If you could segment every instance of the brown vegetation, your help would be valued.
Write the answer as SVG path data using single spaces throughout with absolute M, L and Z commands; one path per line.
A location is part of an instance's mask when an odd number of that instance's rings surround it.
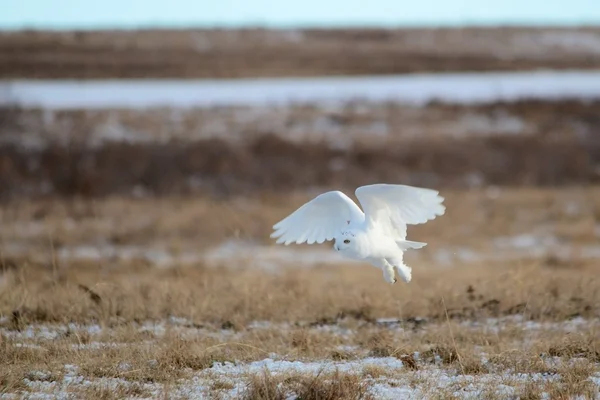
M 19 200 L 4 204 L 0 211 L 0 248 L 6 259 L 6 266 L 18 265 L 21 260 L 13 257 L 20 254 L 32 262 L 46 262 L 53 250 L 60 255 L 63 250 L 84 246 L 122 248 L 138 247 L 149 251 L 162 249 L 176 258 L 177 254 L 191 252 L 199 255 L 230 240 L 248 241 L 254 244 L 274 244 L 269 237 L 273 225 L 316 194 L 303 192 L 273 194 L 261 193 L 250 197 L 223 199 L 206 196 L 147 198 L 68 199 L 50 198 L 42 200 Z M 585 255 L 578 252 L 578 246 L 596 246 L 598 234 L 597 220 L 600 213 L 600 192 L 598 188 L 572 188 L 555 189 L 497 188 L 464 191 L 442 190 L 447 210 L 444 216 L 428 224 L 410 226 L 409 237 L 432 244 L 412 254 L 430 257 L 420 261 L 427 265 L 440 265 L 433 255 L 438 251 L 465 248 L 497 255 L 500 263 L 516 254 L 531 254 L 540 259 L 539 251 L 547 252 L 546 264 L 558 269 L 585 265 Z M 510 239 L 520 235 L 533 238 L 532 248 L 513 247 L 510 243 L 500 246 L 496 241 L 500 238 Z M 305 250 L 309 247 L 291 246 L 276 249 Z M 244 249 L 234 247 L 230 253 L 232 257 Z M 353 197 L 354 188 L 348 188 L 347 194 Z M 329 252 L 330 244 L 324 245 Z
M 229 30 L 159 30 L 75 32 L 49 32 L 39 31 L 5 32 L 0 34 L 0 77 L 9 78 L 223 78 L 277 76 L 310 76 L 506 70 L 596 68 L 600 65 L 600 54 L 586 43 L 597 41 L 600 34 L 597 28 L 543 28 L 499 28 L 415 29 L 328 29 L 282 30 L 251 29 Z
M 370 390 L 375 382 L 411 381 L 414 388 L 422 391 L 433 390 L 428 373 L 440 369 L 451 376 L 473 376 L 492 380 L 483 385 L 492 393 L 500 382 L 520 388 L 530 398 L 547 391 L 555 396 L 591 395 L 598 390 L 588 378 L 598 372 L 600 344 L 594 319 L 599 315 L 598 268 L 556 270 L 536 264 L 501 268 L 481 266 L 449 270 L 417 270 L 411 285 L 388 285 L 370 268 L 339 267 L 307 270 L 282 267 L 280 274 L 235 267 L 208 268 L 201 266 L 163 270 L 121 263 L 109 266 L 74 265 L 60 271 L 23 264 L 3 274 L 0 316 L 10 316 L 1 323 L 0 362 L 11 367 L 0 370 L 0 382 L 5 393 L 32 389 L 23 382 L 61 382 L 66 374 L 65 365 L 74 365 L 78 375 L 98 384 L 74 387 L 95 399 L 105 394 L 158 396 L 157 389 L 165 395 L 196 376 L 206 379 L 215 395 L 240 383 L 224 373 L 213 373 L 211 368 L 220 364 L 261 360 L 275 353 L 288 360 L 326 360 L 333 358 L 341 362 L 357 362 L 366 357 L 391 357 L 403 361 L 402 370 L 369 364 L 344 372 L 336 371 L 276 373 L 267 369 L 258 374 L 242 375 L 244 398 L 283 398 L 290 392 L 317 399 L 373 398 Z M 591 305 L 583 325 L 571 320 L 574 296 L 584 297 Z M 532 386 L 529 380 L 509 382 L 498 377 L 509 372 L 555 377 Z M 499 314 L 478 304 L 493 299 L 505 305 L 527 304 L 524 308 L 511 308 L 506 317 L 495 319 Z M 467 309 L 473 307 L 479 311 L 458 316 L 448 314 L 449 309 Z M 97 379 L 117 379 L 117 386 L 105 386 Z M 474 302 L 469 295 L 473 290 L 484 297 Z M 340 346 L 347 349 L 345 358 L 338 357 Z M 409 322 L 417 316 L 423 319 L 417 326 Z M 397 321 L 380 321 L 381 317 L 394 317 Z
M 251 376 L 245 393 L 242 398 L 246 400 L 284 400 L 288 398 L 288 393 L 291 392 L 295 393 L 299 399 L 308 400 L 336 400 L 340 399 L 357 400 L 374 400 L 373 396 L 367 392 L 370 384 L 354 374 L 342 373 L 338 371 L 332 374 L 318 374 L 317 376 L 303 375 L 294 375 L 282 378 L 276 378 L 272 376 L 270 372 L 266 371 L 261 375 Z
M 356 102 L 328 111 L 311 104 L 289 108 L 274 126 L 264 127 L 280 109 L 263 109 L 260 117 L 235 120 L 239 109 L 191 110 L 174 124 L 172 110 L 49 111 L 6 109 L 0 113 L 0 349 L 0 394 L 28 397 L 29 393 L 101 399 L 140 397 L 282 399 L 294 394 L 303 399 L 367 399 L 383 397 L 379 391 L 397 388 L 428 398 L 454 398 L 461 392 L 488 399 L 597 398 L 600 369 L 600 286 L 597 251 L 600 191 L 592 185 L 600 178 L 599 101 L 527 101 L 470 106 L 430 104 L 422 108 Z M 583 47 L 559 45 L 561 34 L 598 36 L 598 29 L 536 29 L 442 30 L 374 30 L 124 32 L 61 33 L 25 32 L 0 34 L 0 77 L 228 77 L 347 74 L 598 66 L 598 55 Z M 429 242 L 426 248 L 406 255 L 414 274 L 411 284 L 388 285 L 374 267 L 315 258 L 306 267 L 301 256 L 330 246 L 281 248 L 287 257 L 266 261 L 259 258 L 275 248 L 268 236 L 273 224 L 321 190 L 342 189 L 351 194 L 357 185 L 380 181 L 434 187 L 446 198 L 447 214 L 427 224 L 409 228 L 409 238 Z M 107 119 L 141 133 L 135 144 L 120 140 L 98 144 L 90 140 Z M 312 363 L 313 370 L 272 367 L 268 359 Z M 377 141 L 367 128 L 384 123 L 387 134 Z M 227 134 L 206 136 L 203 124 L 221 127 Z M 221 259 L 207 257 L 231 242 L 235 245 Z M 250 243 L 250 253 L 235 244 Z
M 267 109 L 227 108 L 192 110 L 176 114 L 179 122 L 174 122 L 175 110 L 120 110 L 47 112 L 39 110 L 4 109 L 0 114 L 0 183 L 2 200 L 44 195 L 85 196 L 129 195 L 134 192 L 149 195 L 177 195 L 200 193 L 216 196 L 235 196 L 266 191 L 303 190 L 309 187 L 353 187 L 378 180 L 442 188 L 464 188 L 488 185 L 526 186 L 557 186 L 597 183 L 599 178 L 600 153 L 599 128 L 600 103 L 571 100 L 551 102 L 524 100 L 512 103 L 496 103 L 471 106 L 434 103 L 422 108 L 391 104 L 360 102 L 347 104 L 334 111 L 309 105 Z M 104 128 L 133 132 L 135 137 L 105 138 Z M 371 127 L 385 127 L 385 134 L 373 133 Z
M 209 198 L 75 199 L 20 200 L 2 205 L 0 220 L 0 366 L 1 393 L 56 393 L 88 398 L 121 398 L 130 396 L 188 398 L 201 389 L 209 397 L 288 398 L 291 392 L 309 399 L 381 398 L 376 390 L 398 386 L 426 396 L 447 398 L 459 390 L 475 390 L 484 398 L 507 398 L 501 387 L 511 387 L 524 398 L 567 398 L 580 395 L 591 399 L 599 390 L 592 380 L 599 372 L 600 346 L 597 321 L 600 314 L 599 269 L 595 260 L 577 257 L 576 245 L 595 245 L 598 190 L 580 188 L 554 189 L 443 190 L 447 200 L 448 214 L 432 222 L 409 228 L 409 237 L 430 242 L 420 253 L 425 257 L 411 261 L 413 280 L 410 284 L 387 285 L 378 269 L 365 265 L 315 263 L 312 268 L 301 267 L 293 258 L 278 263 L 276 271 L 268 271 L 259 264 L 225 259 L 209 265 L 202 261 L 162 268 L 141 260 L 108 257 L 86 260 L 59 258 L 61 250 L 84 245 L 144 246 L 150 251 L 158 245 L 203 253 L 232 237 L 267 242 L 271 224 L 308 198 L 310 194 L 261 195 L 218 201 Z M 433 256 L 444 247 L 483 249 L 497 237 L 535 231 L 539 226 L 575 250 L 552 263 L 543 256 L 502 259 L 510 250 L 495 249 L 495 260 L 462 262 L 448 268 Z M 260 367 L 246 372 L 248 364 L 268 359 L 318 363 L 321 367 L 313 371 Z M 14 245 L 27 251 L 19 256 L 10 253 Z
M 234 106 L 185 108 L 115 109 L 81 109 L 67 110 L 0 108 L 0 139 L 4 144 L 13 143 L 25 148 L 36 148 L 54 144 L 70 144 L 91 147 L 100 146 L 108 142 L 150 143 L 189 142 L 200 140 L 217 139 L 243 146 L 271 133 L 284 140 L 299 144 L 324 142 L 328 147 L 337 148 L 357 147 L 371 149 L 403 144 L 407 141 L 482 138 L 500 136 L 533 136 L 554 140 L 597 140 L 600 123 L 600 100 L 567 99 L 555 100 L 523 99 L 507 102 L 501 101 L 479 104 L 455 104 L 432 102 L 422 106 L 391 102 L 381 102 L 354 99 L 336 104 L 296 104 L 261 106 Z
M 199 193 L 216 196 L 246 195 L 263 191 L 284 191 L 305 189 L 309 187 L 354 187 L 374 182 L 395 182 L 418 186 L 445 188 L 465 188 L 487 184 L 515 186 L 550 186 L 598 183 L 598 165 L 600 161 L 600 145 L 594 141 L 556 140 L 539 138 L 504 137 L 456 139 L 429 141 L 414 140 L 380 149 L 351 148 L 344 150 L 333 149 L 317 144 L 295 144 L 270 135 L 259 138 L 247 146 L 239 147 L 218 139 L 190 143 L 138 144 L 115 143 L 96 148 L 54 146 L 38 151 L 6 146 L 0 148 L 0 182 L 3 199 L 48 195 L 85 196 L 130 195 L 135 190 L 151 195 L 177 195 Z
M 578 316 L 593 318 L 599 314 L 597 266 L 592 265 L 577 269 L 577 275 L 570 269 L 552 269 L 535 262 L 523 263 L 523 267 L 507 268 L 496 272 L 489 268 L 466 267 L 460 272 L 421 267 L 414 267 L 414 282 L 408 285 L 386 285 L 377 269 L 367 266 L 314 268 L 295 270 L 281 266 L 281 275 L 254 268 L 235 266 L 205 267 L 201 266 L 159 270 L 149 266 L 105 263 L 96 266 L 71 261 L 68 266 L 40 266 L 25 264 L 3 274 L 3 294 L 0 300 L 0 314 L 10 316 L 7 322 L 13 329 L 21 330 L 26 325 L 40 323 L 96 323 L 106 326 L 118 326 L 127 321 L 161 321 L 173 316 L 185 318 L 194 326 L 241 330 L 253 321 L 300 322 L 298 328 L 336 325 L 352 319 L 366 326 L 386 326 L 377 322 L 377 318 L 397 318 L 400 324 L 419 330 L 428 324 L 450 321 L 476 321 L 491 317 L 518 315 L 530 320 L 561 321 Z M 599 348 L 589 348 L 590 343 L 575 341 L 561 346 L 554 342 L 547 350 L 553 356 L 581 356 L 600 361 Z M 291 335 L 285 340 L 299 351 L 312 352 L 318 338 L 311 337 L 309 332 L 298 330 L 296 335 Z M 390 337 L 369 340 L 370 346 L 382 355 Z M 471 300 L 466 289 L 471 284 L 482 297 Z M 454 355 L 442 356 L 452 364 Z M 320 354 L 329 349 L 319 349 Z

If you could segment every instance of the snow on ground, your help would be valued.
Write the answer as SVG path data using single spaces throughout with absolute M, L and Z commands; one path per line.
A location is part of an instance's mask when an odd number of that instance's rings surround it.
M 487 113 L 473 110 L 464 110 L 452 112 L 420 107 L 375 102 L 369 103 L 343 102 L 333 111 L 311 106 L 309 110 L 293 105 L 270 107 L 253 106 L 247 107 L 194 108 L 188 109 L 175 108 L 144 110 L 119 109 L 103 110 L 85 110 L 84 114 L 77 113 L 73 114 L 49 109 L 31 110 L 14 116 L 14 125 L 0 135 L 0 145 L 14 145 L 24 149 L 40 150 L 50 145 L 67 146 L 74 143 L 91 148 L 99 148 L 109 143 L 150 144 L 164 144 L 174 141 L 192 142 L 202 140 L 217 139 L 227 141 L 236 146 L 246 145 L 270 132 L 294 143 L 315 143 L 335 149 L 348 149 L 355 145 L 370 147 L 377 147 L 412 138 L 433 139 L 444 137 L 461 138 L 506 135 L 533 135 L 544 128 L 539 126 L 537 122 L 505 110 L 499 110 Z M 572 122 L 572 129 L 585 137 L 588 133 L 588 127 Z M 366 108 L 366 113 L 362 114 L 361 107 Z
M 513 373 L 469 375 L 456 374 L 456 371 L 439 369 L 433 366 L 419 371 L 411 371 L 406 369 L 401 361 L 393 357 L 367 358 L 355 361 L 326 361 L 308 362 L 277 360 L 269 358 L 251 363 L 229 363 L 217 364 L 196 374 L 190 379 L 181 381 L 169 388 L 169 398 L 203 399 L 211 397 L 213 384 L 218 381 L 223 388 L 219 392 L 222 399 L 236 399 L 245 391 L 245 379 L 250 375 L 261 375 L 267 371 L 274 377 L 299 375 L 304 376 L 314 376 L 318 374 L 339 372 L 362 376 L 370 368 L 382 368 L 387 376 L 383 377 L 364 377 L 363 381 L 370 386 L 368 391 L 378 399 L 420 399 L 441 391 L 450 392 L 455 398 L 466 399 L 477 399 L 491 392 L 503 396 L 515 395 L 515 387 L 524 385 L 531 382 L 540 384 L 558 380 L 559 376 L 540 373 Z M 42 399 L 59 398 L 74 398 L 74 391 L 95 387 L 115 390 L 120 387 L 126 387 L 136 385 L 154 398 L 161 395 L 166 388 L 160 383 L 136 383 L 120 378 L 105 378 L 89 379 L 78 374 L 78 368 L 73 365 L 64 365 L 65 374 L 61 381 L 47 381 L 49 374 L 43 371 L 33 371 L 25 383 L 29 391 L 36 394 L 34 398 Z M 0 399 L 19 398 L 10 394 L 3 394 Z M 588 379 L 596 384 L 600 378 L 595 375 Z M 288 393 L 290 400 L 295 398 L 294 393 Z
M 17 104 L 26 107 L 37 107 L 53 109 L 178 107 L 207 107 L 221 105 L 248 105 L 317 102 L 336 102 L 354 99 L 367 99 L 373 101 L 395 101 L 421 105 L 434 100 L 463 103 L 470 103 L 527 98 L 600 98 L 600 71 L 536 71 L 529 72 L 422 74 L 387 76 L 337 77 L 269 79 L 206 80 L 159 80 L 57 81 L 34 81 L 16 80 L 0 82 L 0 105 Z
M 89 261 L 111 259 L 126 261 L 142 261 L 160 267 L 202 264 L 212 266 L 229 265 L 233 266 L 240 265 L 260 268 L 273 271 L 280 270 L 282 265 L 298 267 L 312 267 L 322 265 L 357 264 L 361 262 L 345 258 L 325 245 L 319 247 L 262 245 L 251 241 L 229 240 L 213 248 L 205 250 L 172 250 L 163 246 L 143 245 L 86 244 L 60 247 L 54 250 L 54 257 L 60 261 Z M 561 260 L 576 258 L 581 260 L 600 259 L 600 246 L 593 244 L 577 244 L 561 241 L 553 236 L 542 236 L 531 233 L 525 233 L 519 235 L 494 238 L 485 248 L 474 248 L 467 246 L 442 247 L 428 252 L 409 251 L 406 255 L 407 262 L 430 259 L 438 266 L 449 267 L 471 262 L 502 261 L 551 257 Z M 44 261 L 48 255 L 47 249 L 34 254 L 26 243 L 17 241 L 3 243 L 4 256 L 17 257 L 27 256 L 31 260 Z
M 207 251 L 189 250 L 173 251 L 163 247 L 105 244 L 65 246 L 55 250 L 54 256 L 60 261 L 88 261 L 112 259 L 123 261 L 142 261 L 160 267 L 168 267 L 180 265 L 191 265 L 203 263 L 207 265 L 221 265 L 225 264 L 234 265 L 254 266 L 270 270 L 279 270 L 282 264 L 300 267 L 309 267 L 319 265 L 346 263 L 355 262 L 344 258 L 331 249 L 273 246 L 264 246 L 249 242 L 231 240 Z M 26 256 L 33 260 L 42 260 L 47 259 L 48 253 L 44 251 L 33 255 L 30 248 L 25 244 L 15 242 L 3 244 L 4 255 L 17 257 Z
M 502 372 L 490 373 L 463 374 L 454 367 L 445 367 L 438 363 L 421 365 L 418 371 L 407 368 L 401 359 L 394 357 L 374 357 L 358 352 L 358 357 L 350 360 L 299 360 L 273 354 L 254 362 L 225 361 L 199 371 L 187 370 L 188 377 L 166 387 L 159 383 L 143 383 L 120 378 L 91 378 L 84 376 L 76 365 L 65 365 L 62 374 L 53 374 L 49 371 L 32 370 L 24 382 L 30 398 L 44 399 L 59 398 L 75 398 L 78 391 L 94 388 L 113 390 L 136 387 L 155 399 L 169 389 L 169 398 L 203 399 L 212 398 L 217 390 L 224 399 L 238 399 L 246 387 L 247 378 L 252 375 L 261 376 L 267 371 L 274 379 L 295 376 L 321 376 L 337 372 L 359 376 L 369 387 L 369 392 L 379 399 L 416 399 L 428 397 L 437 392 L 451 393 L 462 399 L 477 399 L 491 392 L 503 396 L 515 395 L 518 387 L 530 382 L 542 383 L 560 380 L 559 374 Z M 104 330 L 111 330 L 95 324 L 88 325 L 69 324 L 65 325 L 29 325 L 18 331 L 0 328 L 0 333 L 9 340 L 23 341 L 21 346 L 43 348 L 44 344 L 55 340 L 68 331 L 89 334 L 93 340 L 84 344 L 71 344 L 72 349 L 81 350 L 126 346 L 126 343 L 101 342 L 97 340 Z M 465 326 L 480 331 L 483 327 L 498 328 L 502 326 L 519 327 L 526 331 L 556 329 L 568 332 L 597 327 L 599 322 L 580 318 L 562 322 L 540 323 L 526 320 L 518 315 L 500 318 L 490 318 L 478 322 L 466 321 Z M 176 329 L 177 335 L 184 337 L 195 336 L 203 337 L 210 333 L 221 340 L 233 342 L 240 339 L 240 333 L 227 329 L 212 329 L 191 327 L 192 323 L 184 318 L 172 317 L 162 322 L 144 322 L 137 327 L 140 332 L 150 332 L 159 337 L 165 334 L 168 329 Z M 245 328 L 250 331 L 268 329 L 284 330 L 290 328 L 290 324 L 256 321 Z M 383 318 L 376 322 L 396 331 L 402 327 L 392 325 L 398 320 Z M 7 393 L 0 395 L 2 399 L 21 398 L 20 393 Z M 588 378 L 600 388 L 600 375 L 596 374 Z M 124 376 L 133 368 L 126 363 L 120 363 Z M 342 326 L 332 326 L 329 332 L 344 334 Z M 425 324 L 422 329 L 441 329 L 437 324 Z M 5 325 L 9 319 L 0 317 L 0 326 Z M 150 346 L 154 344 L 152 340 L 147 340 L 142 343 Z M 562 361 L 553 358 L 545 361 L 550 363 Z M 419 353 L 414 353 L 415 360 L 419 360 Z M 482 363 L 487 362 L 482 353 Z M 215 382 L 221 387 L 215 390 Z M 30 341 L 37 340 L 37 344 Z
M 410 323 L 396 318 L 380 318 L 372 322 L 341 319 L 335 324 L 316 324 L 312 321 L 281 322 L 265 321 L 255 321 L 247 324 L 243 331 L 212 325 L 199 325 L 185 318 L 171 317 L 163 321 L 148 321 L 130 325 L 140 333 L 148 333 L 157 338 L 163 337 L 169 333 L 175 333 L 181 337 L 189 339 L 200 337 L 232 341 L 241 340 L 249 332 L 273 331 L 286 332 L 302 327 L 317 333 L 326 333 L 343 338 L 347 338 L 355 334 L 357 325 L 363 330 L 377 330 L 384 328 L 398 333 L 412 331 L 417 320 L 422 332 L 436 332 L 443 328 L 444 323 L 430 321 L 426 318 L 411 318 Z M 115 345 L 115 343 L 100 342 L 101 335 L 114 333 L 112 329 L 95 324 L 86 325 L 73 323 L 63 324 L 33 324 L 25 326 L 18 330 L 10 329 L 7 317 L 1 317 L 0 322 L 0 334 L 7 338 L 22 341 L 23 346 L 32 345 L 31 340 L 39 343 L 59 339 L 75 333 L 94 339 L 82 346 L 90 348 Z M 578 317 L 563 321 L 532 321 L 520 315 L 509 315 L 496 318 L 485 318 L 478 320 L 466 320 L 459 323 L 462 328 L 479 332 L 489 332 L 497 334 L 504 329 L 510 328 L 533 334 L 543 331 L 561 331 L 567 333 L 600 328 L 600 321 Z

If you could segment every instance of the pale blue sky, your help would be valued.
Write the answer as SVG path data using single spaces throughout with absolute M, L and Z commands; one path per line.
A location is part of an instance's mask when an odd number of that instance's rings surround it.
M 287 26 L 318 25 L 371 25 L 390 26 L 423 25 L 504 24 L 553 25 L 600 24 L 600 0 L 415 0 L 411 1 L 397 0 L 195 0 L 93 0 L 0 0 L 0 29 L 45 28 L 130 28 L 150 26 L 176 27 L 193 26 L 223 26 L 246 25 Z

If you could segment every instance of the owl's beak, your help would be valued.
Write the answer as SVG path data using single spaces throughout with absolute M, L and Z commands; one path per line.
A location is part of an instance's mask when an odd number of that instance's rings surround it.
M 339 251 L 339 247 L 338 249 L 337 245 L 335 245 L 333 246 L 336 251 Z

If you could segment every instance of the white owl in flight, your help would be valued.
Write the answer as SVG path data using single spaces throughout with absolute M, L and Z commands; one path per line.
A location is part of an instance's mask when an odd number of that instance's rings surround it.
M 355 194 L 364 209 L 364 213 L 353 200 L 340 191 L 330 191 L 319 195 L 273 226 L 274 230 L 270 237 L 277 238 L 277 244 L 303 243 L 312 244 L 331 240 L 335 241 L 333 248 L 348 258 L 365 261 L 383 270 L 384 279 L 389 283 L 396 283 L 394 267 L 402 279 L 407 283 L 411 281 L 411 268 L 403 263 L 403 253 L 409 249 L 420 249 L 428 243 L 406 240 L 407 224 L 423 224 L 445 213 L 444 198 L 435 190 L 402 185 L 384 184 L 374 184 L 357 188 Z

